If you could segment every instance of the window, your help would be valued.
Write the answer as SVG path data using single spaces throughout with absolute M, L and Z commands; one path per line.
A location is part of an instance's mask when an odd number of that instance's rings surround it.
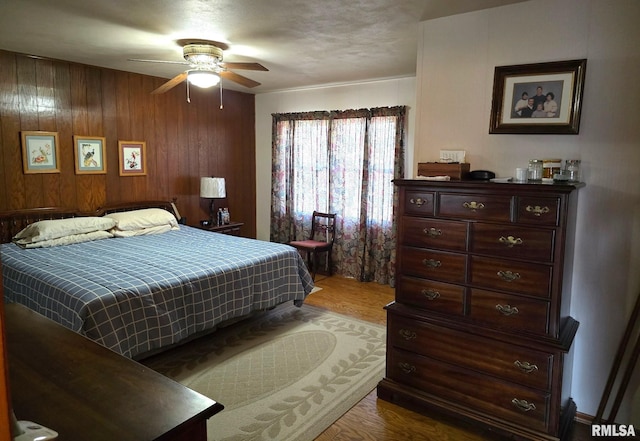
M 403 177 L 405 107 L 353 110 L 341 112 L 316 112 L 274 115 L 273 151 L 271 240 L 282 242 L 308 237 L 311 214 L 314 210 L 337 213 L 337 231 L 333 257 L 336 273 L 362 280 L 393 284 L 393 257 L 395 250 L 395 234 L 393 226 L 395 191 L 392 179 Z

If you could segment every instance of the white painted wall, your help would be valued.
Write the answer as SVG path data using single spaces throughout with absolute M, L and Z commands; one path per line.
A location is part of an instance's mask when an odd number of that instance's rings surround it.
M 256 95 L 256 132 L 257 232 L 257 239 L 269 240 L 271 191 L 271 156 L 272 114 L 324 110 L 342 110 L 406 105 L 408 109 L 407 115 L 408 131 L 407 135 L 408 141 L 406 159 L 408 173 L 410 173 L 413 156 L 413 150 L 415 103 L 415 77 L 375 81 L 349 85 L 342 85 L 260 94 Z
M 417 79 L 410 78 L 360 84 L 256 95 L 257 199 L 257 237 L 269 240 L 271 133 L 271 113 L 403 105 L 409 105 L 408 176 L 417 169 L 417 163 L 436 160 L 440 149 L 466 149 L 472 169 L 490 169 L 500 176 L 511 176 L 516 167 L 525 166 L 529 158 L 556 157 L 582 159 L 582 176 L 588 185 L 579 192 L 571 313 L 581 324 L 575 341 L 572 392 L 580 413 L 595 415 L 614 356 L 640 287 L 640 112 L 637 108 L 640 92 L 640 0 L 532 0 L 523 3 L 423 22 L 420 26 Z M 588 58 L 580 135 L 488 135 L 494 66 Z M 625 423 L 630 405 L 626 403 L 617 421 Z M 628 395 L 640 394 L 635 388 Z
M 637 104 L 640 96 L 640 0 L 533 0 L 508 6 L 422 22 L 420 29 L 417 72 L 417 98 L 414 171 L 418 162 L 438 159 L 438 150 L 445 148 L 465 148 L 472 169 L 490 169 L 500 176 L 512 176 L 516 167 L 526 166 L 528 159 L 550 157 L 582 159 L 582 178 L 588 185 L 579 191 L 577 227 L 572 292 L 571 315 L 581 323 L 574 346 L 572 394 L 580 412 L 595 415 L 612 362 L 631 310 L 640 291 L 640 114 Z M 494 66 L 577 59 L 588 58 L 580 135 L 488 135 Z M 618 420 L 623 424 L 628 416 L 628 402 Z

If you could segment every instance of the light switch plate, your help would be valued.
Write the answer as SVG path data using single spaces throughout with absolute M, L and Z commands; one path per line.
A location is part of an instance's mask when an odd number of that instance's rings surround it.
M 445 163 L 450 163 L 454 162 L 463 163 L 465 162 L 466 151 L 462 150 L 440 150 L 440 157 L 439 161 Z

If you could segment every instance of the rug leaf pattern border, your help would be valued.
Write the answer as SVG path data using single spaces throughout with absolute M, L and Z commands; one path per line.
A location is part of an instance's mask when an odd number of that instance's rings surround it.
M 205 344 L 200 343 L 194 351 L 194 346 L 177 349 L 171 358 L 150 361 L 149 367 L 179 382 L 184 375 L 212 357 L 222 356 L 249 341 L 259 341 L 268 337 L 272 333 L 305 324 L 330 332 L 338 337 L 342 335 L 352 341 L 360 341 L 359 346 L 331 360 L 331 364 L 313 371 L 302 384 L 295 384 L 288 388 L 285 395 L 278 394 L 275 400 L 251 416 L 250 412 L 244 413 L 241 421 L 236 421 L 235 434 L 216 438 L 221 427 L 228 424 L 222 422 L 224 411 L 209 420 L 209 441 L 264 441 L 268 440 L 289 441 L 311 441 L 334 421 L 371 391 L 383 376 L 386 353 L 386 330 L 384 326 L 357 320 L 308 305 L 297 308 L 287 304 L 245 323 L 239 323 L 228 328 L 221 329 L 206 339 Z

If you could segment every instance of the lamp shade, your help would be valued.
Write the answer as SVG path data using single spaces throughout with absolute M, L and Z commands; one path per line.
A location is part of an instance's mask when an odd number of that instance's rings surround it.
M 200 183 L 200 197 L 205 198 L 226 198 L 225 180 L 224 178 L 214 177 L 202 177 Z

